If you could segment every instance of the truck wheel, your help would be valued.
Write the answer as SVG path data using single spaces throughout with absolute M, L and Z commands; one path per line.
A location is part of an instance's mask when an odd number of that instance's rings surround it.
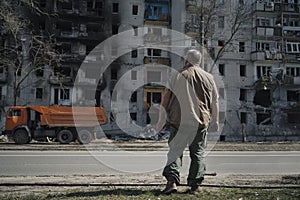
M 69 130 L 65 130 L 67 129 L 63 130 L 62 130 L 58 132 L 57 136 L 57 140 L 62 144 L 68 144 L 73 141 L 73 133 Z
M 78 133 L 78 135 L 77 139 L 80 144 L 87 144 L 91 142 L 92 140 L 92 135 L 90 131 L 86 130 L 80 130 Z
M 25 144 L 30 142 L 30 138 L 26 130 L 22 129 L 17 129 L 19 130 L 16 130 L 13 136 L 14 142 L 17 144 Z

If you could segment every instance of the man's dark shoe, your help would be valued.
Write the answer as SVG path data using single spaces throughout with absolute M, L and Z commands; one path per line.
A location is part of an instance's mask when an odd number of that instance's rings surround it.
M 189 192 L 191 194 L 198 194 L 196 193 L 200 192 L 200 186 L 198 185 L 195 185 L 191 186 L 191 188 Z
M 175 183 L 176 182 L 168 182 L 166 185 L 165 189 L 162 191 L 162 193 L 167 195 L 173 193 L 177 192 L 177 187 Z

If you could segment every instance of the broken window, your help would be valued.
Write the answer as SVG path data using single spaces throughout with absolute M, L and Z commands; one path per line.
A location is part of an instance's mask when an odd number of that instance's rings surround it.
M 161 49 L 147 49 L 147 55 L 150 56 L 161 56 L 162 52 Z
M 240 114 L 241 118 L 240 119 L 242 125 L 243 123 L 246 124 L 247 122 L 247 113 L 246 112 L 241 112 Z
M 118 13 L 119 11 L 119 3 L 113 3 L 112 6 L 112 13 Z
M 112 27 L 112 33 L 113 35 L 118 34 L 118 25 L 117 24 L 113 24 Z
M 288 53 L 299 53 L 300 51 L 300 43 L 291 42 L 287 42 L 286 47 Z
M 58 76 L 63 76 L 70 77 L 71 75 L 71 68 L 69 67 L 54 67 L 54 74 Z
M 300 100 L 300 91 L 298 91 L 288 90 L 287 93 L 287 101 L 299 102 Z
M 35 92 L 36 99 L 42 99 L 43 97 L 43 88 L 36 88 L 36 94 Z
M 219 64 L 219 72 L 221 76 L 224 76 L 225 74 L 225 64 Z
M 246 75 L 246 65 L 240 65 L 240 75 L 241 77 L 245 77 Z
M 286 70 L 286 74 L 290 76 L 296 77 L 300 76 L 300 67 L 287 67 Z
M 288 113 L 288 123 L 297 124 L 299 124 L 300 122 L 300 113 L 298 113 L 294 112 L 296 113 Z
M 239 42 L 239 52 L 245 52 L 245 42 Z
M 70 89 L 61 89 L 60 92 L 60 100 L 69 100 L 70 98 Z
M 257 78 L 260 79 L 262 77 L 268 77 L 271 72 L 271 68 L 272 70 L 271 66 L 257 66 Z
M 42 67 L 38 67 L 40 68 L 36 69 L 35 73 L 37 77 L 43 77 L 44 75 L 44 69 Z
M 136 121 L 137 119 L 137 113 L 130 113 L 130 116 L 133 121 Z
M 221 40 L 218 40 L 218 47 L 223 48 L 225 44 L 225 42 Z
M 138 54 L 138 53 L 137 49 L 133 49 L 131 52 L 131 58 L 137 58 Z
M 159 92 L 153 92 L 152 95 L 152 102 L 155 103 L 161 103 L 161 93 Z
M 261 42 L 257 42 L 256 45 L 256 49 L 257 51 L 270 50 L 270 44 L 268 43 Z
M 138 5 L 133 5 L 132 8 L 132 15 L 138 15 Z
M 162 95 L 161 97 L 162 93 L 160 92 L 147 92 L 147 103 L 148 105 L 152 105 L 153 103 L 157 103 L 157 104 L 161 103 L 161 99 Z
M 88 11 L 93 10 L 101 10 L 103 7 L 103 3 L 102 1 L 90 0 L 88 1 L 87 2 L 87 9 Z
M 136 91 L 134 92 L 133 92 L 131 96 L 130 101 L 133 103 L 137 102 L 137 91 Z
M 264 107 L 268 107 L 272 105 L 271 96 L 271 91 L 269 90 L 260 90 L 256 92 L 254 98 L 254 102 L 252 102 L 256 105 L 259 105 Z
M 256 119 L 257 125 L 270 125 L 272 124 L 271 117 L 271 112 L 269 111 L 267 112 L 261 113 L 257 112 L 259 113 L 256 113 Z
M 246 101 L 247 100 L 247 96 L 246 89 L 240 89 L 240 95 L 239 100 L 242 101 Z

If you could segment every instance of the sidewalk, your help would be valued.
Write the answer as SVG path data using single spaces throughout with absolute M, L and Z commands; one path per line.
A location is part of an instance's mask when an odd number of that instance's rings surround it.
M 54 142 L 45 143 L 41 142 L 34 142 L 34 141 L 29 144 L 21 145 L 17 145 L 12 142 L 0 142 L 0 151 L 13 150 L 22 150 L 33 151 L 37 150 L 42 151 L 84 151 L 88 150 L 90 151 L 94 150 L 99 151 L 104 150 L 119 151 L 117 150 L 128 151 L 163 151 L 168 150 L 167 141 L 138 140 L 126 141 L 118 141 L 107 139 L 99 139 L 87 145 L 81 145 L 75 142 L 67 145 L 64 145 Z M 247 143 L 227 142 L 220 142 L 214 143 L 208 142 L 208 150 L 217 151 L 300 151 L 300 144 L 299 140 L 294 142 L 256 142 L 258 143 L 251 142 Z

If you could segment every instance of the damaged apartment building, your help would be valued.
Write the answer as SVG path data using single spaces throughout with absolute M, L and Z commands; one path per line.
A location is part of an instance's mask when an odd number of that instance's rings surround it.
M 18 73 L 15 73 L 15 68 L 10 66 L 1 66 L 0 71 L 1 86 L 0 90 L 1 94 L 1 125 L 4 126 L 5 112 L 8 107 L 13 105 L 14 94 L 14 84 L 13 82 L 15 75 L 17 80 L 24 80 L 17 95 L 17 105 L 61 105 L 70 106 L 72 103 L 73 87 L 76 75 L 79 77 L 79 84 L 81 88 L 81 101 L 77 104 L 84 105 L 100 105 L 100 96 L 101 90 L 104 84 L 99 83 L 94 99 L 85 99 L 84 91 L 88 90 L 89 86 L 94 84 L 98 75 L 92 74 L 85 74 L 90 71 L 85 72 L 79 71 L 80 66 L 83 61 L 94 63 L 96 58 L 87 56 L 94 48 L 95 46 L 103 41 L 111 35 L 110 17 L 107 12 L 110 8 L 105 0 L 76 0 L 72 1 L 50 0 L 38 0 L 36 3 L 37 13 L 31 13 L 29 9 L 22 12 L 23 18 L 28 20 L 32 29 L 24 33 L 21 37 L 22 47 L 20 47 L 21 54 L 26 62 L 24 62 L 24 66 L 19 68 Z M 52 62 L 49 67 L 38 70 L 34 73 L 30 73 L 31 67 L 25 63 L 31 62 L 29 57 L 31 37 L 35 33 L 44 35 L 46 37 L 50 37 L 54 41 L 51 45 L 53 52 L 57 52 L 60 57 L 59 64 Z M 5 50 L 5 45 L 9 45 L 10 35 L 2 35 L 1 40 Z
M 221 102 L 226 102 L 225 106 L 220 102 L 220 121 L 224 121 L 224 126 L 219 140 L 226 141 L 272 141 L 299 140 L 300 136 L 299 131 L 300 109 L 299 105 L 300 99 L 300 59 L 299 61 L 300 42 L 299 38 L 300 30 L 299 1 L 295 0 L 264 0 L 242 1 L 229 1 L 223 0 L 218 2 L 219 6 L 214 27 L 213 35 L 205 39 L 207 43 L 207 49 L 213 59 L 218 52 L 223 46 L 230 34 L 233 18 L 237 8 L 242 8 L 247 10 L 251 15 L 249 22 L 243 25 L 243 30 L 235 36 L 234 40 L 230 41 L 230 47 L 226 49 L 220 58 L 217 62 L 217 66 L 224 82 L 224 88 L 220 87 L 219 92 Z M 197 13 L 192 9 L 198 0 L 193 1 L 187 1 L 187 20 L 186 33 L 197 39 L 201 33 L 200 22 L 197 22 Z
M 116 0 L 111 0 L 110 3 L 112 6 L 111 20 L 112 24 L 112 34 L 114 35 L 122 31 L 127 30 L 131 31 L 135 42 L 127 44 L 130 52 L 120 57 L 111 64 L 109 69 L 104 73 L 109 86 L 103 91 L 102 102 L 108 114 L 109 112 L 108 124 L 104 126 L 107 132 L 110 130 L 114 132 L 119 130 L 119 123 L 124 123 L 125 125 L 136 124 L 144 128 L 148 124 L 154 124 L 157 120 L 157 110 L 150 109 L 152 106 L 158 108 L 161 102 L 163 90 L 168 78 L 169 70 L 164 67 L 171 66 L 171 56 L 169 52 L 155 47 L 155 45 L 149 48 L 144 46 L 155 43 L 158 45 L 160 44 L 170 46 L 170 37 L 167 29 L 172 29 L 172 3 L 168 0 L 134 0 L 130 1 Z M 124 88 L 123 92 L 131 94 L 129 105 L 129 118 L 127 110 L 123 112 L 111 107 L 111 99 L 115 101 L 113 91 L 116 84 L 123 75 L 129 71 L 130 73 L 130 83 L 136 86 L 142 79 L 145 84 L 140 85 L 137 89 L 133 91 L 129 88 Z M 112 56 L 118 54 L 118 44 L 111 46 Z M 139 41 L 140 47 L 136 46 Z M 117 118 L 122 119 L 117 122 Z M 129 129 L 130 134 L 134 134 Z
M 243 110 L 240 114 L 242 123 L 246 123 L 247 130 L 256 138 L 263 139 L 292 140 L 295 139 L 299 140 L 300 132 L 300 109 L 299 105 L 300 99 L 300 61 L 299 57 L 300 49 L 300 1 L 296 0 L 269 0 L 267 1 L 256 1 L 252 3 L 253 18 L 252 39 L 251 60 L 253 64 L 254 72 L 254 84 L 250 87 L 241 88 L 240 94 L 240 101 L 243 101 Z

